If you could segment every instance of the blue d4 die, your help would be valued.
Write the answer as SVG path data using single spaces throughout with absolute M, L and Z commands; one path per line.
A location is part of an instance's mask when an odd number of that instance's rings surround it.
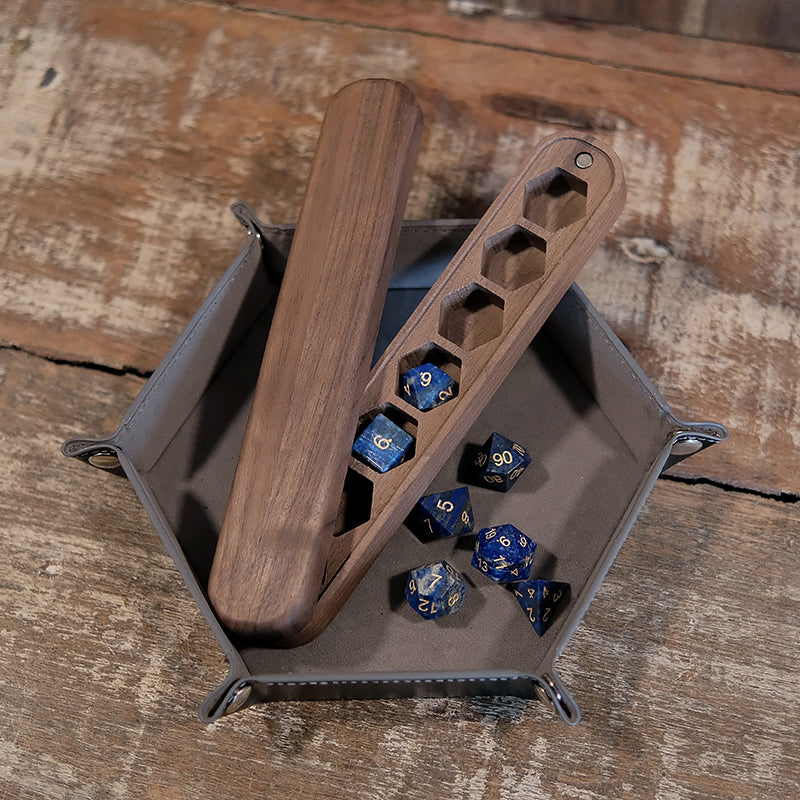
M 460 574 L 446 561 L 440 561 L 411 570 L 408 574 L 405 590 L 405 595 L 411 607 L 425 619 L 435 619 L 454 612 L 461 608 L 466 592 L 466 585 Z
M 523 446 L 508 439 L 494 431 L 480 450 L 475 460 L 476 478 L 481 484 L 494 489 L 505 492 L 510 489 L 531 462 L 531 457 Z
M 456 397 L 458 393 L 458 383 L 443 370 L 431 363 L 427 363 L 412 368 L 402 375 L 401 382 L 404 399 L 412 405 L 423 411 L 432 409 Z
M 477 569 L 496 582 L 501 583 L 526 580 L 529 576 L 537 543 L 510 524 L 480 530 L 477 537 L 471 563 Z
M 562 582 L 539 579 L 520 582 L 516 585 L 514 592 L 521 606 L 526 613 L 537 634 L 541 637 L 549 627 L 553 620 L 557 606 L 568 596 L 570 589 L 570 584 Z
M 423 530 L 435 536 L 443 537 L 448 536 L 457 536 L 471 532 L 474 527 L 474 519 L 468 487 L 461 487 L 455 489 L 423 496 L 417 503 L 416 512 Z
M 357 438 L 353 447 L 355 454 L 368 464 L 379 472 L 384 473 L 402 463 L 407 457 L 414 443 L 414 438 L 384 415 L 379 413 Z

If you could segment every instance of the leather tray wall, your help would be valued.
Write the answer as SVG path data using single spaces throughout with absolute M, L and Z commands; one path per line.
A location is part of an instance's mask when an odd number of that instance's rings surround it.
M 571 595 L 544 636 L 538 638 L 511 591 L 486 579 L 469 565 L 474 536 L 425 542 L 403 525 L 327 630 L 311 643 L 292 649 L 273 649 L 231 637 L 217 620 L 206 593 L 208 576 L 293 229 L 261 224 L 244 203 L 233 207 L 251 238 L 142 390 L 111 438 L 69 440 L 62 452 L 127 476 L 231 665 L 229 675 L 200 707 L 200 718 L 208 722 L 253 703 L 273 700 L 425 696 L 508 695 L 546 699 L 565 722 L 577 723 L 580 712 L 553 668 L 589 605 L 660 472 L 678 460 L 727 437 L 720 424 L 680 422 L 580 290 L 573 285 L 429 489 L 434 492 L 469 484 L 477 529 L 512 522 L 538 543 L 532 575 L 571 583 Z M 381 353 L 471 230 L 468 220 L 405 223 L 376 353 Z M 407 570 L 445 557 L 467 580 L 467 598 L 458 615 L 425 622 L 406 603 L 402 591 Z M 532 453 L 533 463 L 511 491 L 504 494 L 470 484 L 464 463 L 494 430 L 522 444 Z

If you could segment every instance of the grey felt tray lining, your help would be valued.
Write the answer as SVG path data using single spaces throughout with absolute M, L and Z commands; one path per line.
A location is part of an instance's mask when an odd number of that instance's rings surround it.
M 431 485 L 431 491 L 469 484 L 478 528 L 510 522 L 533 537 L 538 546 L 532 575 L 570 582 L 573 592 L 548 632 L 539 639 L 510 591 L 488 580 L 469 566 L 473 537 L 426 542 L 403 525 L 329 628 L 310 644 L 284 651 L 229 638 L 208 604 L 205 589 L 277 293 L 277 285 L 291 241 L 292 227 L 264 227 L 244 205 L 235 209 L 252 238 L 156 371 L 111 438 L 66 443 L 65 453 L 84 457 L 106 449 L 115 452 L 230 662 L 232 672 L 205 704 L 200 715 L 209 720 L 246 702 L 271 699 L 501 693 L 546 697 L 569 723 L 577 721 L 578 710 L 554 673 L 554 663 L 583 615 L 677 439 L 690 437 L 702 448 L 726 436 L 720 425 L 681 423 L 577 287 L 572 288 Z M 470 230 L 469 222 L 406 223 L 376 352 L 383 349 Z M 403 584 L 407 569 L 445 557 L 468 578 L 468 595 L 460 613 L 431 623 L 420 619 L 403 600 Z M 494 429 L 527 446 L 534 461 L 512 491 L 506 494 L 471 485 L 464 463 Z

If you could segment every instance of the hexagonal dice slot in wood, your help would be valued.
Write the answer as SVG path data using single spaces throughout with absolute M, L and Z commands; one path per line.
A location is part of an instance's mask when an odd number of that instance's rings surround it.
M 514 225 L 485 240 L 481 272 L 484 276 L 507 289 L 514 290 L 533 282 L 544 274 L 546 255 L 546 241 L 534 233 L 518 225 Z
M 377 472 L 384 473 L 414 458 L 417 432 L 417 420 L 391 404 L 384 404 L 361 417 L 359 423 L 353 449 L 354 456 Z
M 457 397 L 461 379 L 461 360 L 440 347 L 430 342 L 403 356 L 398 363 L 398 383 L 396 391 L 399 397 L 422 411 L 428 411 Z
M 346 476 L 342 496 L 334 529 L 334 536 L 339 536 L 369 521 L 372 511 L 373 483 L 368 478 L 349 467 Z
M 523 214 L 526 219 L 550 231 L 556 231 L 581 220 L 586 214 L 587 183 L 561 168 L 557 167 L 527 182 L 525 193 Z
M 465 349 L 471 350 L 487 343 L 502 333 L 504 301 L 477 283 L 472 283 L 448 295 L 442 300 L 439 323 L 439 332 L 444 338 Z

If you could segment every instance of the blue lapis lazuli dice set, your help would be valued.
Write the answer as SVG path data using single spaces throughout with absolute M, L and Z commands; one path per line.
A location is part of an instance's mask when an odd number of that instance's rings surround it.
M 558 604 L 568 592 L 569 584 L 539 579 L 529 580 L 536 543 L 513 525 L 507 524 L 483 529 L 477 534 L 471 565 L 496 583 L 515 583 L 515 594 L 538 635 L 542 635 L 550 624 Z M 445 560 L 410 570 L 404 592 L 409 603 L 424 619 L 436 619 L 460 610 L 466 593 L 466 584 L 460 574 Z M 380 412 L 357 437 L 352 450 L 360 459 L 379 472 L 384 473 L 404 462 L 413 451 L 414 437 Z M 439 537 L 456 537 L 474 531 L 474 518 L 468 487 L 459 488 L 423 496 L 415 508 L 418 519 L 429 534 Z M 485 443 L 475 460 L 476 478 L 481 485 L 508 492 L 532 461 L 525 448 L 495 432 Z M 402 378 L 403 391 L 410 403 L 421 410 L 428 410 L 456 396 L 459 386 L 449 375 L 431 363 L 407 371 Z
M 411 368 L 402 376 L 401 382 L 404 399 L 419 410 L 428 411 L 455 398 L 458 393 L 458 383 L 443 370 L 431 363 L 427 363 Z

